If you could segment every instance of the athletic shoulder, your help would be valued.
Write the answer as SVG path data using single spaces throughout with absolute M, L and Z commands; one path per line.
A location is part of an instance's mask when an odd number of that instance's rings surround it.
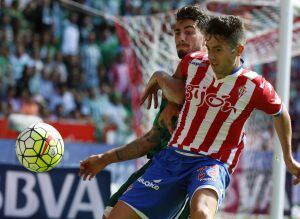
M 207 53 L 201 51 L 197 51 L 188 54 L 181 60 L 180 64 L 180 68 L 183 75 L 185 76 L 187 75 L 187 71 L 189 64 L 192 64 L 198 66 L 202 66 L 200 65 L 204 63 L 202 62 L 207 62 L 208 65 L 208 57 Z
M 270 115 L 276 115 L 281 113 L 282 107 L 282 101 L 281 99 L 276 92 L 272 84 L 268 81 L 261 75 L 255 72 L 249 70 L 249 71 L 243 73 L 243 76 L 246 77 L 254 83 L 255 87 L 254 94 L 252 95 L 253 99 L 253 107 L 257 109 L 261 110 Z
M 260 75 L 256 72 L 246 69 L 244 69 L 244 73 L 243 71 L 242 76 L 247 78 L 247 79 L 252 81 L 255 85 L 259 86 L 267 80 L 261 75 Z
M 197 52 L 193 52 L 186 55 L 182 60 L 184 62 L 189 60 L 196 59 L 203 60 L 208 59 L 207 53 L 200 51 L 195 51 Z

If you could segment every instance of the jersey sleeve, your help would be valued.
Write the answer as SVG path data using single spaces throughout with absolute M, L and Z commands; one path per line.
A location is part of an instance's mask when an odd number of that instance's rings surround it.
M 187 56 L 186 56 L 180 61 L 179 66 L 183 77 L 184 76 L 186 79 L 187 75 L 188 67 L 190 59 L 188 54 Z
M 256 108 L 265 112 L 266 113 L 270 115 L 277 115 L 281 113 L 282 107 L 282 101 L 281 99 L 276 92 L 273 86 L 266 80 L 262 77 L 261 77 L 259 81 L 259 84 L 257 89 L 256 102 Z
M 199 52 L 195 52 L 188 54 L 180 61 L 179 66 L 183 77 L 184 76 L 186 79 L 188 72 L 188 67 L 190 63 L 193 59 L 203 60 L 203 58 L 205 54 L 206 53 L 202 52 L 198 51 Z

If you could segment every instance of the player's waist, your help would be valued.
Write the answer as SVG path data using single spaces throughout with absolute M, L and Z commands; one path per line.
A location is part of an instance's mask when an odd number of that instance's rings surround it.
M 205 155 L 200 153 L 184 150 L 182 150 L 172 146 L 169 146 L 168 149 L 172 150 L 179 154 L 191 157 L 202 157 L 207 155 Z

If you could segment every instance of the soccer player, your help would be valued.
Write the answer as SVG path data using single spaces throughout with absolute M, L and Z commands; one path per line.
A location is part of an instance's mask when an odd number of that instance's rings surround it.
M 93 155 L 80 163 L 80 175 L 84 180 L 93 178 L 94 176 L 108 165 L 112 163 L 133 159 L 146 155 L 150 158 L 150 161 L 145 164 L 142 168 L 130 176 L 127 182 L 125 182 L 117 192 L 111 198 L 105 210 L 105 214 L 104 218 L 108 216 L 110 211 L 115 205 L 122 194 L 127 190 L 129 186 L 141 176 L 150 165 L 152 156 L 167 146 L 167 144 L 171 137 L 167 129 L 161 125 L 159 123 L 158 119 L 167 102 L 163 98 L 160 108 L 160 110 L 155 119 L 151 130 L 143 136 L 124 146 L 119 148 L 113 149 L 104 153 L 104 154 Z M 209 19 L 209 17 L 202 12 L 199 7 L 193 6 L 187 6 L 178 10 L 176 17 L 176 23 L 174 27 L 175 40 L 178 56 L 181 60 L 186 55 L 192 52 L 202 50 L 204 45 L 204 41 L 203 32 Z M 186 206 L 178 218 L 186 219 L 189 215 L 189 205 Z M 178 114 L 178 109 L 174 108 L 169 108 L 174 110 L 172 113 L 168 112 L 169 115 Z M 182 202 L 181 206 L 185 204 Z
M 298 184 L 300 180 L 300 164 L 293 158 L 291 148 L 291 121 L 287 110 L 271 84 L 255 72 L 242 68 L 241 56 L 244 50 L 245 40 L 244 25 L 238 17 L 230 16 L 213 18 L 209 21 L 205 34 L 206 46 L 209 54 L 201 52 L 191 53 L 183 58 L 178 69 L 175 74 L 187 76 L 185 88 L 185 92 L 178 91 L 177 95 L 170 91 L 169 80 L 173 80 L 171 88 L 176 82 L 180 86 L 181 80 L 173 79 L 162 73 L 154 74 L 151 78 L 146 88 L 143 100 L 154 93 L 158 85 L 162 89 L 166 97 L 175 102 L 183 105 L 178 120 L 177 126 L 166 149 L 154 156 L 151 166 L 145 172 L 119 200 L 110 215 L 109 219 L 116 218 L 120 219 L 131 218 L 170 218 L 171 213 L 177 208 L 186 195 L 190 198 L 191 218 L 213 218 L 218 207 L 224 198 L 225 190 L 229 183 L 231 174 L 236 166 L 240 155 L 243 149 L 245 140 L 244 126 L 251 113 L 256 109 L 261 110 L 273 117 L 274 125 L 281 144 L 285 163 L 289 172 L 295 176 L 294 184 Z

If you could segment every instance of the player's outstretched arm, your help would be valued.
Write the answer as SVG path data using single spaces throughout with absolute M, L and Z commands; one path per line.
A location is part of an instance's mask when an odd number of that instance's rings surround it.
M 171 76 L 167 73 L 162 71 L 158 71 L 154 72 L 146 86 L 141 99 L 141 104 L 145 102 L 146 99 L 148 99 L 148 104 L 147 108 L 149 109 L 151 106 L 152 98 L 154 101 L 154 108 L 157 108 L 158 104 L 158 99 L 157 95 L 158 89 L 162 90 L 163 94 L 169 101 L 182 105 L 184 101 L 185 93 L 185 78 L 183 77 L 179 66 L 178 66 L 176 71 L 174 75 L 172 76 Z
M 293 181 L 294 185 L 300 183 L 300 163 L 295 160 L 292 155 L 292 150 L 291 143 L 292 135 L 291 122 L 289 114 L 285 106 L 283 104 L 283 110 L 281 115 L 273 117 L 273 118 L 275 129 L 280 140 L 284 158 L 285 163 L 287 168 L 290 173 L 296 177 Z
M 92 155 L 86 159 L 80 162 L 79 176 L 86 180 L 86 179 L 91 180 L 97 174 L 105 168 L 108 164 L 124 161 L 138 158 L 143 156 L 147 154 L 149 150 L 157 146 L 160 142 L 160 135 L 161 133 L 157 126 L 153 126 L 151 130 L 147 133 L 141 137 L 123 146 L 108 151 L 102 154 Z

